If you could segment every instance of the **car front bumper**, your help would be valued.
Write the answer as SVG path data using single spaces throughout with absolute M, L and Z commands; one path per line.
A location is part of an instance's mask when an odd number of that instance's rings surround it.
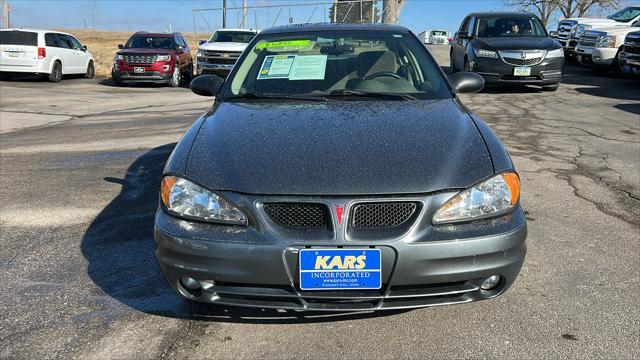
M 484 77 L 486 85 L 515 84 L 550 85 L 559 83 L 562 79 L 564 62 L 564 58 L 557 58 L 545 59 L 539 64 L 530 66 L 531 70 L 530 76 L 514 76 L 514 69 L 519 66 L 508 64 L 500 58 L 478 58 L 474 61 L 473 70 Z
M 117 77 L 121 83 L 154 83 L 163 84 L 168 83 L 171 79 L 173 75 L 172 73 L 165 73 L 158 71 L 147 71 L 143 73 L 137 73 L 130 71 L 123 72 L 116 72 L 112 73 L 112 77 Z
M 216 74 L 221 74 L 225 75 L 229 73 L 233 68 L 234 64 L 219 64 L 202 62 L 198 62 L 196 66 L 196 75 L 209 74 L 207 73 Z
M 162 271 L 170 286 L 181 295 L 192 300 L 221 305 L 320 311 L 351 311 L 401 309 L 472 302 L 491 298 L 501 294 L 512 285 L 522 266 L 526 251 L 526 221 L 522 209 L 518 206 L 513 212 L 498 218 L 478 221 L 467 224 L 415 227 L 399 239 L 391 241 L 355 240 L 331 240 L 297 241 L 275 236 L 265 228 L 223 226 L 183 220 L 173 217 L 161 209 L 156 213 L 155 225 L 156 255 Z M 298 251 L 304 248 L 339 248 L 376 248 L 382 251 L 382 288 L 378 290 L 307 291 L 300 290 L 298 272 Z M 499 286 L 491 291 L 479 288 L 485 278 L 499 274 L 502 278 Z M 189 277 L 199 282 L 201 290 L 195 294 L 186 289 L 180 282 L 181 277 Z
M 619 56 L 621 66 L 623 70 L 626 74 L 640 77 L 640 54 L 636 54 L 621 52 Z
M 577 59 L 579 63 L 583 65 L 597 67 L 610 67 L 613 63 L 618 51 L 618 48 L 603 48 L 583 47 L 578 45 L 575 50 Z

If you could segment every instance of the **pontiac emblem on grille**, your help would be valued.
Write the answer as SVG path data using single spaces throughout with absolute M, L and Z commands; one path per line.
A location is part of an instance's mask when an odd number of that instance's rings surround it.
M 333 205 L 335 217 L 338 225 L 340 225 L 342 224 L 344 209 L 344 205 L 333 204 L 335 205 Z

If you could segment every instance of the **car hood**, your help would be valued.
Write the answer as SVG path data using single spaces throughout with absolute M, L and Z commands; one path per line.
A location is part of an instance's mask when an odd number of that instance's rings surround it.
M 118 54 L 122 55 L 131 54 L 159 54 L 163 55 L 172 54 L 175 52 L 173 50 L 163 49 L 159 49 L 139 48 L 130 48 L 126 49 L 122 49 L 118 51 Z
M 607 33 L 605 34 L 612 35 L 625 35 L 628 33 L 635 32 L 633 31 L 637 31 L 640 29 L 637 27 L 621 26 L 610 26 L 608 27 L 600 27 L 591 29 L 588 31 Z
M 546 50 L 550 50 L 558 47 L 556 40 L 550 37 L 519 37 L 515 38 L 509 37 L 490 37 L 486 38 L 478 38 L 474 40 L 474 47 L 477 47 L 490 50 L 539 50 L 537 49 Z
M 368 101 L 284 104 L 270 103 L 239 103 L 223 102 L 208 114 L 192 146 L 185 172 L 187 177 L 213 190 L 234 191 L 253 194 L 342 195 L 421 193 L 466 188 L 493 174 L 493 165 L 484 141 L 471 118 L 454 99 L 430 101 Z
M 231 51 L 235 51 L 242 52 L 247 47 L 248 43 L 224 42 L 213 42 L 211 43 L 206 43 L 199 45 L 199 49 L 206 50 Z

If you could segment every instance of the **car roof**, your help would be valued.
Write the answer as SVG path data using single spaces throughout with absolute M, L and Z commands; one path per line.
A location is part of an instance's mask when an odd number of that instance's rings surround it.
M 355 24 L 317 23 L 310 23 L 308 24 L 295 24 L 272 27 L 264 30 L 260 33 L 262 35 L 267 34 L 284 34 L 311 31 L 379 31 L 402 32 L 409 32 L 409 30 L 403 26 L 373 23 Z
M 0 31 L 22 31 L 26 32 L 47 33 L 55 33 L 69 35 L 74 35 L 64 32 L 60 31 L 43 29 L 27 28 L 6 28 L 4 29 L 0 29 Z
M 133 34 L 134 35 L 143 35 L 157 37 L 173 37 L 177 35 L 182 36 L 181 34 L 176 32 L 172 33 L 164 33 L 158 32 L 158 33 L 142 31 L 139 31 Z
M 475 12 L 468 15 L 481 18 L 488 17 L 530 17 L 535 16 L 534 14 L 527 12 Z
M 220 28 L 215 31 L 226 31 L 243 32 L 247 32 L 256 33 L 257 31 L 258 30 L 251 29 L 233 28 Z

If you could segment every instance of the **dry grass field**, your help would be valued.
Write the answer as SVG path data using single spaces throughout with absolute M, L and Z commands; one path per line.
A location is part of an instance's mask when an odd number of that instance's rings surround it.
M 96 76 L 101 78 L 110 77 L 113 58 L 118 50 L 117 45 L 124 44 L 133 33 L 131 32 L 119 32 L 91 30 L 63 29 L 59 30 L 75 35 L 84 45 L 86 45 L 94 57 L 95 63 Z M 194 56 L 197 48 L 197 44 L 192 33 L 182 33 L 188 42 Z M 204 38 L 204 34 L 199 34 L 200 38 Z

